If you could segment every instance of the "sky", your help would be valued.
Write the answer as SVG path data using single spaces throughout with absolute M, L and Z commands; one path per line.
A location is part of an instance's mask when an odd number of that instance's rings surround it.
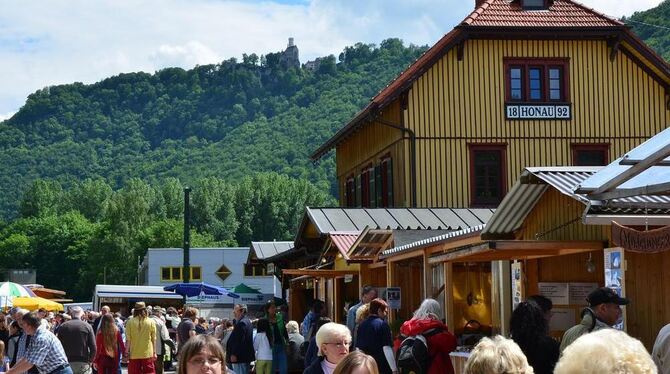
M 360 42 L 377 44 L 387 38 L 398 37 L 407 44 L 432 45 L 457 24 L 474 8 L 474 0 L 180 0 L 0 0 L 0 121 L 9 117 L 21 107 L 29 94 L 47 86 L 74 82 L 93 83 L 118 73 L 144 71 L 152 73 L 162 68 L 177 66 L 187 69 L 199 65 L 217 63 L 232 57 L 241 58 L 242 54 L 277 52 L 286 48 L 288 37 L 294 37 L 302 62 L 331 54 L 338 55 L 344 47 Z M 662 0 L 581 0 L 584 4 L 610 16 L 618 17 L 657 6 Z

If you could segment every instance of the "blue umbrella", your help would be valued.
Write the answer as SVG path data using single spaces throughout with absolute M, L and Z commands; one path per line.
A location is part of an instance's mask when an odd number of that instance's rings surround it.
M 178 283 L 168 286 L 164 287 L 164 291 L 173 291 L 179 295 L 191 297 L 198 296 L 202 294 L 207 295 L 221 295 L 228 296 L 232 298 L 238 298 L 240 296 L 222 287 L 217 286 L 204 283 Z

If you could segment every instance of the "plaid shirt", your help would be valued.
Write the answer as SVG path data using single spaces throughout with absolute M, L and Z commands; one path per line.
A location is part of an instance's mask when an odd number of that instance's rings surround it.
M 56 336 L 45 328 L 40 326 L 33 337 L 25 353 L 25 357 L 27 361 L 36 366 L 41 374 L 46 374 L 52 372 L 60 366 L 68 364 L 68 361 L 62 345 Z

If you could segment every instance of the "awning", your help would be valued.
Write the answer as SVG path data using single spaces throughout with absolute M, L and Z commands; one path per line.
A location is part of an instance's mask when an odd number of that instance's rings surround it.
M 349 251 L 356 241 L 361 233 L 362 232 L 357 231 L 355 232 L 333 232 L 329 233 L 330 240 L 335 246 L 344 259 L 347 260 L 349 259 L 348 254 Z
M 164 292 L 166 293 L 140 292 L 98 292 L 97 295 L 99 297 L 122 298 L 143 299 L 167 299 L 182 300 L 183 296 L 173 293 Z
M 546 241 L 524 240 L 502 240 L 500 241 L 489 241 L 462 247 L 453 250 L 446 253 L 435 256 L 429 258 L 428 262 L 432 264 L 446 262 L 486 262 L 502 260 L 517 260 L 541 258 L 595 251 L 605 249 L 606 243 L 599 241 Z
M 352 246 L 347 254 L 349 259 L 348 262 L 357 263 L 369 263 L 374 262 L 381 251 L 382 251 L 390 247 L 393 241 L 393 230 L 387 230 L 371 229 L 366 227 Z
M 359 272 L 356 270 L 341 270 L 319 269 L 282 269 L 283 276 L 284 275 L 307 276 L 327 278 L 338 278 L 343 277 L 347 275 L 358 275 Z

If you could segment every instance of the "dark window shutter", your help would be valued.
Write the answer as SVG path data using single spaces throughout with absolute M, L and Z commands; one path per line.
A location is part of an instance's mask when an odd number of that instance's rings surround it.
M 360 174 L 355 177 L 355 184 L 356 188 L 355 193 L 356 193 L 355 206 L 360 207 L 362 202 L 361 195 L 361 176 Z
M 376 206 L 378 207 L 382 207 L 384 206 L 383 201 L 383 192 L 382 172 L 381 168 L 382 169 L 381 165 L 377 165 L 374 169 L 375 177 L 375 189 L 376 187 L 375 194 Z
M 393 165 L 392 160 L 390 157 L 386 162 L 386 178 L 387 182 L 386 183 L 387 189 L 386 194 L 387 202 L 386 207 L 394 207 L 393 182 Z

